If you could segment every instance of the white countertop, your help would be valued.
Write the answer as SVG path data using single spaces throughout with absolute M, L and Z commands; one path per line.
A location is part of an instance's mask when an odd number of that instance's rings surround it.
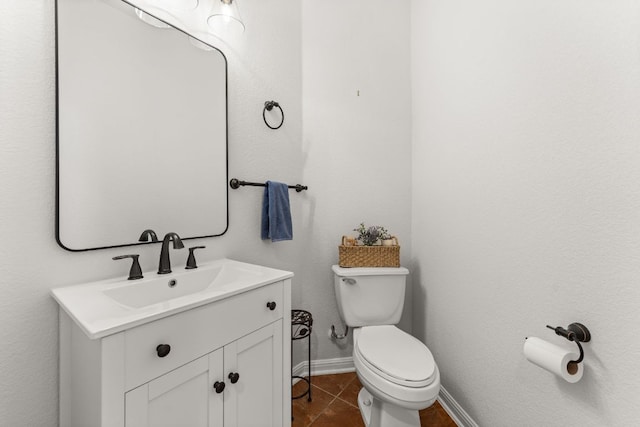
M 222 259 L 202 264 L 195 270 L 178 269 L 170 274 L 159 275 L 155 272 L 145 272 L 143 279 L 129 281 L 125 278 L 111 279 L 83 284 L 52 289 L 52 295 L 66 313 L 73 319 L 89 338 L 94 339 L 100 338 L 183 311 L 217 301 L 269 284 L 293 277 L 292 272 L 226 259 Z M 174 279 L 178 284 L 170 289 L 168 283 Z

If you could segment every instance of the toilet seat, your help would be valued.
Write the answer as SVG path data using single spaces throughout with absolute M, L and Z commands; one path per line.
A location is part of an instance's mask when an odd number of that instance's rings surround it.
M 354 350 L 360 362 L 373 372 L 386 380 L 398 385 L 411 388 L 422 388 L 432 384 L 436 376 L 437 368 L 431 352 L 421 341 L 392 325 L 383 325 L 379 326 L 369 326 L 361 328 Z

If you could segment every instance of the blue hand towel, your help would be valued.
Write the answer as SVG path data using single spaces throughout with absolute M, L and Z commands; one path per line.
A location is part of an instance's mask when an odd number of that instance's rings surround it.
M 269 239 L 273 242 L 288 240 L 292 240 L 293 236 L 289 197 L 289 193 L 287 184 L 267 180 L 265 188 L 262 208 L 261 237 L 264 240 Z

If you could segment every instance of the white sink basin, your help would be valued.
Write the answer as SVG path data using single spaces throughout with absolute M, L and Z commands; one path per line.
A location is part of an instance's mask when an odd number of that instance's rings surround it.
M 215 301 L 265 285 L 292 277 L 294 273 L 226 259 L 222 259 L 201 265 L 195 270 L 176 269 L 172 274 L 159 275 L 155 272 L 146 272 L 143 279 L 129 281 L 125 278 L 100 281 L 86 284 L 53 289 L 52 295 L 60 305 L 90 338 L 100 338 L 163 317 Z
M 211 265 L 192 270 L 183 270 L 177 273 L 165 275 L 147 274 L 153 278 L 142 281 L 127 281 L 121 285 L 103 290 L 104 295 L 123 305 L 134 308 L 139 308 L 165 302 L 196 293 L 205 291 L 211 287 L 221 289 L 238 283 L 259 280 L 261 275 L 261 271 L 244 267 L 239 263 L 228 262 L 221 265 Z
M 218 268 L 192 271 L 188 274 L 183 273 L 168 276 L 162 275 L 142 283 L 137 283 L 134 281 L 130 281 L 120 286 L 103 290 L 104 295 L 123 305 L 134 308 L 139 308 L 164 302 L 202 291 L 209 287 L 219 274 L 222 268 Z

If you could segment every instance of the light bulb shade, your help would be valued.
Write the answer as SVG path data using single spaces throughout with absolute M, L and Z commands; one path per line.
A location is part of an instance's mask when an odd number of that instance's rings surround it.
M 238 35 L 242 34 L 245 30 L 245 26 L 241 18 L 238 7 L 238 0 L 212 0 L 212 4 L 207 23 L 212 33 L 217 36 Z
M 168 11 L 188 11 L 195 10 L 199 4 L 199 0 L 154 0 L 153 2 L 156 7 L 159 7 Z

